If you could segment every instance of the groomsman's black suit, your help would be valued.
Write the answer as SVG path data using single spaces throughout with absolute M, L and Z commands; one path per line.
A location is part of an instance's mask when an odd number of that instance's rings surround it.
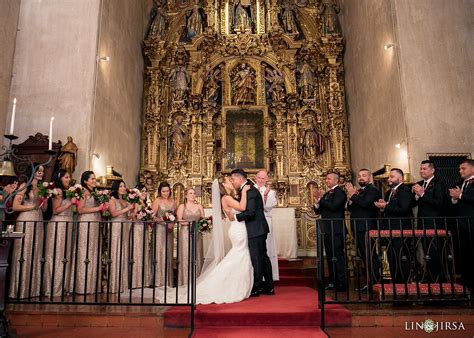
M 324 246 L 326 253 L 326 257 L 329 269 L 329 274 L 330 282 L 334 284 L 337 289 L 342 291 L 346 289 L 345 261 L 344 248 L 345 243 L 344 228 L 345 206 L 347 198 L 343 190 L 338 186 L 330 190 L 323 195 L 317 206 L 315 204 L 314 209 L 316 213 L 321 215 L 321 230 L 324 235 Z M 332 258 L 336 257 L 335 268 L 335 272 L 334 270 Z
M 352 195 L 348 203 L 347 209 L 351 214 L 351 227 L 353 232 L 356 237 L 356 245 L 363 261 L 365 261 L 366 254 L 365 247 L 365 239 L 367 231 L 377 228 L 377 218 L 379 214 L 379 210 L 374 203 L 380 199 L 382 195 L 379 189 L 372 184 L 368 184 L 365 188 L 360 188 L 356 194 Z
M 453 209 L 455 217 L 460 217 L 458 220 L 455 232 L 458 232 L 460 247 L 460 257 L 456 257 L 459 262 L 459 265 L 461 269 L 462 278 L 466 286 L 468 286 L 474 293 L 474 271 L 473 267 L 474 257 L 474 180 L 467 180 L 463 188 L 464 181 L 460 182 L 456 185 L 462 189 L 462 194 L 460 199 L 455 203 L 453 203 Z
M 412 210 L 414 203 L 414 198 L 411 189 L 403 184 L 402 184 L 395 189 L 391 189 L 386 192 L 384 200 L 388 203 L 383 212 L 383 216 L 387 219 L 384 226 L 386 229 L 397 230 L 412 229 L 412 222 L 410 218 L 413 217 Z M 388 257 L 391 273 L 392 280 L 398 283 L 404 282 L 408 280 L 410 272 L 410 260 L 401 260 L 400 257 L 404 256 L 409 257 L 410 255 L 407 248 L 403 244 L 402 239 L 393 237 L 390 243 L 390 248 L 388 252 Z
M 435 177 L 428 183 L 423 180 L 416 183 L 421 186 L 425 186 L 424 194 L 420 197 L 414 196 L 418 207 L 417 218 L 417 228 L 422 230 L 425 229 L 445 229 L 446 225 L 444 221 L 441 217 L 445 216 L 447 196 L 447 190 L 444 184 Z M 429 260 L 426 261 L 427 273 L 424 278 L 432 282 L 444 281 L 443 266 L 439 250 L 445 243 L 445 237 L 422 237 L 422 243 L 424 252 L 424 256 L 428 256 Z
M 273 291 L 274 287 L 273 283 L 271 262 L 267 254 L 266 243 L 267 234 L 269 233 L 269 227 L 264 214 L 264 206 L 262 197 L 259 191 L 250 182 L 246 182 L 251 187 L 247 192 L 247 199 L 246 210 L 235 215 L 239 222 L 244 221 L 247 229 L 249 251 L 254 271 L 254 284 L 252 289 L 252 293 L 267 292 Z
M 379 209 L 375 206 L 374 202 L 378 201 L 382 196 L 380 190 L 372 184 L 369 184 L 363 188 L 360 188 L 356 194 L 352 195 L 348 203 L 347 208 L 351 215 L 351 226 L 355 240 L 356 248 L 365 266 L 367 267 L 366 260 L 366 235 L 368 230 L 377 229 L 377 219 L 379 215 Z M 378 280 L 378 267 L 377 260 L 373 259 L 372 264 L 368 263 L 372 270 L 371 276 L 374 272 L 375 279 Z

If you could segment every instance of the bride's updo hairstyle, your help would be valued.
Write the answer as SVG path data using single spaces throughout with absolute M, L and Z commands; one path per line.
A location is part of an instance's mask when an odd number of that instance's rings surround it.
M 228 178 L 228 176 L 223 175 L 218 178 L 219 188 L 220 193 L 221 197 L 229 194 L 226 189 L 224 185 L 226 178 Z

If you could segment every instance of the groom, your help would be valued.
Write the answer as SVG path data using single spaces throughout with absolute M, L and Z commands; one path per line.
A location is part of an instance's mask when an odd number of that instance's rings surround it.
M 265 218 L 263 201 L 260 193 L 247 179 L 247 175 L 245 171 L 241 169 L 234 169 L 231 173 L 232 182 L 235 189 L 240 193 L 243 187 L 248 184 L 250 188 L 247 192 L 247 202 L 245 211 L 235 215 L 239 222 L 244 221 L 246 226 L 248 238 L 248 245 L 251 259 L 254 271 L 254 284 L 251 292 L 251 296 L 258 296 L 261 294 L 275 295 L 273 282 L 271 262 L 267 254 L 266 243 L 267 235 L 269 232 L 269 227 Z

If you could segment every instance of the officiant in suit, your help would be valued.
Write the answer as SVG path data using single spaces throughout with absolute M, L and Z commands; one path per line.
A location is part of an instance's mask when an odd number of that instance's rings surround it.
M 325 182 L 329 190 L 323 194 L 317 188 L 314 192 L 315 201 L 314 208 L 315 213 L 321 215 L 321 230 L 323 234 L 323 239 L 327 262 L 329 270 L 329 276 L 330 282 L 325 289 L 335 289 L 338 291 L 346 291 L 347 286 L 346 281 L 346 269 L 344 249 L 345 241 L 344 221 L 345 213 L 345 207 L 347 199 L 343 189 L 338 186 L 339 176 L 337 173 L 329 173 L 326 177 Z M 333 258 L 336 259 L 334 264 Z
M 271 262 L 267 254 L 266 241 L 269 231 L 269 227 L 265 217 L 263 200 L 260 192 L 256 189 L 252 183 L 247 180 L 247 175 L 245 171 L 241 169 L 234 169 L 231 173 L 232 182 L 235 189 L 240 192 L 245 185 L 251 186 L 247 193 L 247 203 L 246 210 L 240 213 L 236 214 L 236 219 L 240 222 L 244 221 L 247 229 L 248 243 L 250 255 L 254 271 L 254 285 L 251 292 L 251 296 L 258 296 L 261 294 L 273 295 L 275 293 L 272 275 L 272 269 Z

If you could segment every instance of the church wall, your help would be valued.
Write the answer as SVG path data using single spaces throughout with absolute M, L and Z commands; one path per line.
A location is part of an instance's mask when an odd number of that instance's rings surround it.
M 20 0 L 2 0 L 0 3 L 0 65 L 0 130 L 5 130 L 9 131 L 9 125 L 12 106 L 12 101 L 10 101 L 10 93 L 13 64 L 13 58 L 15 49 L 15 45 L 20 7 Z M 3 138 L 1 139 L 0 144 L 3 142 Z M 4 128 L 8 125 L 8 129 Z
M 344 58 L 346 89 L 346 96 L 350 133 L 352 167 L 354 171 L 364 167 L 374 170 L 380 168 L 385 164 L 392 164 L 405 170 L 409 169 L 405 149 L 397 149 L 394 145 L 400 143 L 405 137 L 405 123 L 400 86 L 400 75 L 397 63 L 397 50 L 393 49 L 385 50 L 384 45 L 394 42 L 395 37 L 390 0 L 375 1 L 371 0 L 345 0 L 341 2 L 341 11 L 340 15 L 345 43 L 345 54 Z
M 89 167 L 91 114 L 94 92 L 97 39 L 99 0 L 50 0 L 46 1 L 22 1 L 21 5 L 13 71 L 14 76 L 9 100 L 16 96 L 18 100 L 15 132 L 20 138 L 17 142 L 23 142 L 29 135 L 33 135 L 37 132 L 48 134 L 50 117 L 55 115 L 53 139 L 65 142 L 68 135 L 72 136 L 79 149 L 78 164 L 74 177 L 78 179 L 82 171 Z
M 427 152 L 465 152 L 474 153 L 473 123 L 474 113 L 474 97 L 472 93 L 474 86 L 474 78 L 472 74 L 474 67 L 474 47 L 472 40 L 474 29 L 474 2 L 470 0 L 447 1 L 443 0 L 393 0 L 395 4 L 400 51 L 403 87 L 406 104 L 406 116 L 408 132 L 408 145 L 410 149 L 410 164 L 417 177 L 420 160 L 425 159 Z
M 100 154 L 100 159 L 93 158 L 93 167 L 98 175 L 105 174 L 105 165 L 113 165 L 115 170 L 122 174 L 127 184 L 134 185 L 137 181 L 139 166 L 141 118 L 143 83 L 143 59 L 141 46 L 145 28 L 143 24 L 144 6 L 143 2 L 124 0 L 104 0 L 100 32 L 99 55 L 111 57 L 109 62 L 98 62 L 97 91 L 95 113 L 93 125 L 92 152 Z

